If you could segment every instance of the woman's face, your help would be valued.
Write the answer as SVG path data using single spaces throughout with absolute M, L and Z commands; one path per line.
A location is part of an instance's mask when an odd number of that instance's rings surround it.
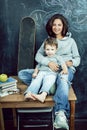
M 55 19 L 52 26 L 52 29 L 53 33 L 57 36 L 55 37 L 62 36 L 63 24 L 61 20 L 59 19 Z

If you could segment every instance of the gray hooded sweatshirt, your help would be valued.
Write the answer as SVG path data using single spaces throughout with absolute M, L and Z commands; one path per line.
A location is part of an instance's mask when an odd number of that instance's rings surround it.
M 73 66 L 70 67 L 74 70 L 75 70 L 75 67 L 79 66 L 80 62 L 80 57 L 76 43 L 74 39 L 72 37 L 71 39 L 71 34 L 70 32 L 67 36 L 60 40 L 58 39 L 56 39 L 58 43 L 58 49 L 56 53 L 56 55 L 61 56 L 62 56 L 62 57 L 65 62 L 71 60 L 73 62 Z M 36 55 L 35 60 L 40 64 L 49 66 L 48 65 L 49 61 L 50 62 L 48 58 L 45 57 L 44 46 L 44 41 L 43 43 L 37 52 Z

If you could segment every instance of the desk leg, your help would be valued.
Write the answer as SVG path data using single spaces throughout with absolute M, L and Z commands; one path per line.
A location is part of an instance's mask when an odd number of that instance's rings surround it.
M 5 130 L 4 123 L 3 111 L 1 107 L 0 109 L 0 130 Z
M 17 127 L 17 122 L 16 113 L 16 109 L 14 108 L 12 108 L 13 116 L 14 127 Z
M 74 130 L 75 128 L 74 129 L 75 125 L 75 101 L 70 101 L 70 130 Z

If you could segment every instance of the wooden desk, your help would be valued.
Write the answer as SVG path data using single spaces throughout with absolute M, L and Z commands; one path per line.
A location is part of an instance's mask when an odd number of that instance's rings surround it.
M 45 103 L 41 103 L 38 101 L 32 101 L 32 100 L 28 102 L 24 101 L 24 98 L 23 93 L 26 88 L 26 85 L 25 85 L 18 80 L 18 88 L 22 89 L 21 90 L 21 93 L 20 94 L 16 94 L 10 95 L 0 98 L 0 130 L 5 130 L 4 121 L 3 112 L 3 108 L 12 108 L 13 110 L 13 117 L 15 127 L 17 125 L 16 122 L 16 116 L 15 109 L 18 108 L 29 108 L 44 107 L 51 107 L 55 104 L 54 103 L 52 99 L 52 96 L 47 96 L 46 101 L 45 99 Z M 70 130 L 74 130 L 74 126 L 75 110 L 75 102 L 77 99 L 75 94 L 71 86 L 69 93 L 70 109 Z

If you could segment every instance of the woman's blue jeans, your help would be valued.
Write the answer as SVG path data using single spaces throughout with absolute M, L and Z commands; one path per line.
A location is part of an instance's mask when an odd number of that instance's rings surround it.
M 71 112 L 70 111 L 70 108 L 68 99 L 69 89 L 71 85 L 71 81 L 73 80 L 74 74 L 75 72 L 70 68 L 68 68 L 68 75 L 64 74 L 61 75 L 60 73 L 58 76 L 57 82 L 56 85 L 57 83 L 56 87 L 56 91 L 54 95 L 53 100 L 55 101 L 54 112 L 59 112 L 57 111 L 62 110 L 65 111 L 67 113 Z
M 63 110 L 67 112 L 69 112 L 69 105 L 68 96 L 69 90 L 71 83 L 72 80 L 74 75 L 74 71 L 70 68 L 68 68 L 68 75 L 64 74 L 59 74 L 57 80 L 56 85 L 57 83 L 56 87 L 56 91 L 53 97 L 54 102 L 55 100 L 54 112 L 58 112 L 59 110 Z M 18 72 L 18 76 L 25 84 L 29 85 L 31 82 L 32 78 L 32 74 L 34 71 L 34 69 L 25 69 L 23 70 L 22 70 Z
M 32 78 L 32 74 L 34 71 L 34 69 L 24 69 L 22 70 L 21 70 L 18 72 L 18 76 L 20 80 L 22 80 L 28 87 L 30 85 Z

